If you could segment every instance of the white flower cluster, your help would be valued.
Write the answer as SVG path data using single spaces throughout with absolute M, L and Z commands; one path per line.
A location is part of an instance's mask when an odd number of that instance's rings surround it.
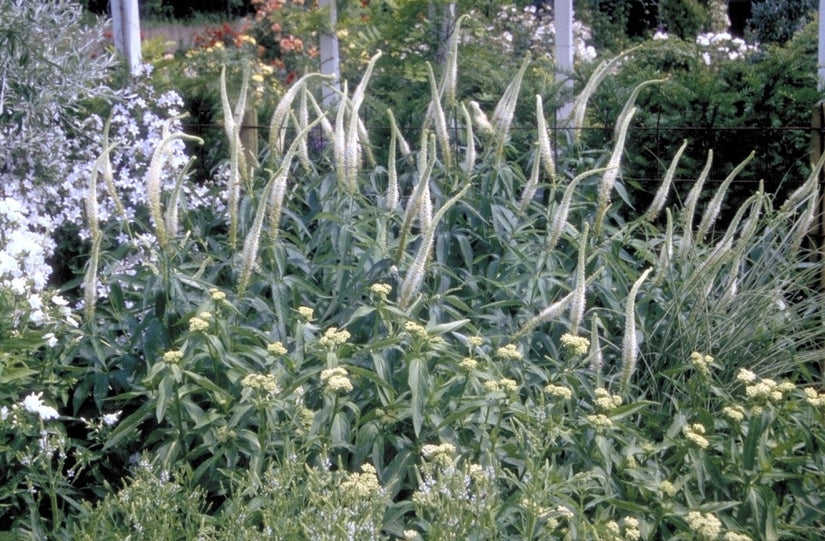
M 93 115 L 81 120 L 74 120 L 70 129 L 59 117 L 22 152 L 19 145 L 4 144 L 20 136 L 9 127 L 0 128 L 0 182 L 5 196 L 19 202 L 38 232 L 49 232 L 64 224 L 75 224 L 81 228 L 81 235 L 88 236 L 84 209 L 89 182 L 95 163 L 103 152 L 104 121 L 98 116 Z M 152 156 L 162 139 L 165 124 L 170 133 L 181 130 L 180 121 L 176 119 L 183 109 L 182 98 L 174 90 L 158 96 L 150 85 L 138 82 L 132 87 L 136 90 L 112 107 L 108 142 L 115 147 L 110 153 L 112 183 L 123 206 L 128 222 L 135 218 L 137 209 L 146 205 L 146 185 L 144 177 Z M 163 173 L 163 190 L 171 190 L 179 173 L 188 160 L 183 141 L 175 140 L 168 145 L 169 158 Z M 97 192 L 97 218 L 103 223 L 116 217 L 116 205 L 99 169 Z M 182 194 L 190 207 L 215 206 L 216 201 L 210 201 L 211 186 L 191 186 L 185 182 Z
M 492 23 L 486 29 L 488 33 L 507 54 L 519 54 L 528 51 L 537 56 L 547 55 L 555 56 L 554 48 L 556 31 L 552 11 L 533 5 L 529 5 L 521 9 L 511 4 L 501 7 L 497 14 L 492 18 Z M 591 29 L 580 21 L 573 21 L 573 37 L 574 55 L 577 61 L 589 62 L 595 59 L 597 54 L 596 50 L 586 43 L 592 38 Z M 467 38 L 472 41 L 476 38 Z
M 759 50 L 757 46 L 749 44 L 742 39 L 733 37 L 727 32 L 716 33 L 708 32 L 697 36 L 695 41 L 699 48 L 701 56 L 705 64 L 710 66 L 724 60 L 737 60 L 745 58 L 749 55 Z M 669 35 L 665 32 L 660 30 L 654 34 L 653 39 L 656 41 L 669 39 Z

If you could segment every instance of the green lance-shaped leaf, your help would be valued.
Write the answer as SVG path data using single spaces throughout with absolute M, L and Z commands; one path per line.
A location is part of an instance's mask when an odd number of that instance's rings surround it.
M 660 186 L 655 195 L 648 209 L 644 214 L 643 219 L 650 221 L 654 220 L 659 214 L 664 207 L 668 194 L 670 190 L 677 166 L 680 159 L 687 146 L 688 142 L 686 139 L 678 150 L 671 163 Z
M 426 270 L 426 266 L 434 240 L 437 226 L 444 214 L 464 196 L 471 186 L 468 182 L 460 191 L 443 204 L 433 217 L 429 226 L 424 232 L 416 255 L 400 287 L 398 305 L 401 310 L 405 310 L 413 299 L 420 289 Z
M 431 63 L 426 62 L 427 71 L 431 89 L 431 99 L 427 113 L 427 118 L 431 117 L 434 123 L 436 136 L 441 147 L 445 165 L 449 169 L 452 163 L 452 156 L 446 119 L 439 95 Z
M 611 196 L 619 170 L 620 163 L 624 148 L 627 131 L 632 118 L 636 111 L 636 107 L 633 107 L 623 112 L 619 119 L 619 130 L 616 142 L 600 184 L 597 200 L 597 211 L 594 228 L 594 232 L 597 236 L 600 232 L 602 224 L 609 206 Z
M 462 165 L 462 168 L 467 175 L 470 176 L 474 168 L 477 157 L 472 119 L 469 112 L 464 104 L 462 102 L 461 107 L 462 114 L 464 117 L 466 133 L 466 143 L 465 158 Z
M 594 71 L 584 88 L 575 99 L 570 114 L 568 121 L 568 125 L 575 127 L 581 127 L 583 124 L 588 102 L 602 81 L 613 73 L 618 67 L 624 58 L 638 48 L 637 46 L 616 56 L 611 59 L 601 62 Z M 580 130 L 574 130 L 574 140 L 578 140 Z
M 682 209 L 681 215 L 682 237 L 680 242 L 679 253 L 679 257 L 685 257 L 693 245 L 692 234 L 695 211 L 704 184 L 709 175 L 713 160 L 713 151 L 709 149 L 707 159 L 705 165 L 696 182 L 689 192 Z
M 756 155 L 753 150 L 726 178 L 720 186 L 709 203 L 703 215 L 696 233 L 696 239 L 701 241 L 708 234 L 719 214 L 721 210 L 722 203 L 729 187 L 733 180 L 752 159 Z
M 631 378 L 635 371 L 638 354 L 638 343 L 636 333 L 636 319 L 635 308 L 636 304 L 635 299 L 642 284 L 650 273 L 653 268 L 647 268 L 633 285 L 628 296 L 625 312 L 625 324 L 622 351 L 622 365 L 621 388 L 626 391 Z
M 566 188 L 559 206 L 556 210 L 550 223 L 546 248 L 548 252 L 553 250 L 564 231 L 573 195 L 580 181 L 591 176 L 605 172 L 607 168 L 600 168 L 587 171 L 575 177 Z
M 293 83 L 281 99 L 275 109 L 271 118 L 269 126 L 269 139 L 270 159 L 280 161 L 283 155 L 286 134 L 289 118 L 289 113 L 296 97 L 301 93 L 306 93 L 307 85 L 311 82 L 317 80 L 330 80 L 334 78 L 332 75 L 326 75 L 318 73 L 311 73 L 303 76 Z M 317 103 L 310 95 L 316 110 L 317 116 L 324 116 Z
M 589 224 L 585 223 L 579 240 L 578 260 L 575 281 L 574 295 L 570 307 L 570 332 L 577 333 L 583 319 L 586 303 L 586 299 L 585 295 L 586 289 L 585 285 L 586 283 L 586 255 L 588 243 Z

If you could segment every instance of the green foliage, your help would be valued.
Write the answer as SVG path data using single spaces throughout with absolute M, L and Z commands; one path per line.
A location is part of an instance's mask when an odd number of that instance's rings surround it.
M 691 40 L 705 29 L 709 23 L 707 11 L 699 0 L 662 0 L 659 4 L 659 11 L 664 27 L 668 32 L 685 40 Z
M 812 15 L 816 12 L 818 4 L 812 0 L 762 0 L 753 3 L 751 16 L 748 20 L 748 30 L 756 41 L 763 43 L 773 43 L 782 44 L 788 41 L 812 19 Z
M 532 72 L 526 59 L 497 100 L 449 103 L 457 88 L 448 75 L 458 63 L 454 41 L 440 82 L 425 71 L 431 105 L 419 131 L 392 130 L 389 153 L 378 162 L 361 118 L 380 55 L 371 58 L 363 80 L 327 114 L 313 106 L 319 77 L 300 79 L 273 108 L 271 141 L 256 159 L 243 157 L 239 125 L 249 81 L 221 90 L 229 158 L 225 208 L 192 209 L 183 205 L 179 190 L 160 191 L 157 167 L 148 167 L 150 209 L 129 222 L 100 224 L 108 243 L 96 242 L 85 276 L 85 317 L 80 329 L 58 328 L 65 361 L 57 373 L 74 375 L 64 395 L 47 396 L 64 413 L 17 404 L 11 381 L 0 389 L 13 405 L 0 423 L 15 476 L 3 488 L 18 495 L 8 515 L 16 537 L 120 538 L 139 529 L 152 538 L 419 539 L 686 539 L 722 537 L 820 539 L 825 397 L 819 392 L 822 294 L 808 286 L 822 264 L 812 263 L 803 244 L 817 208 L 819 167 L 781 204 L 761 190 L 736 208 L 723 233 L 714 233 L 729 186 L 748 164 L 729 168 L 727 178 L 707 203 L 699 197 L 711 167 L 705 167 L 680 206 L 666 204 L 673 191 L 670 180 L 661 186 L 647 211 L 629 209 L 621 162 L 638 99 L 665 84 L 636 83 L 616 122 L 611 153 L 582 141 L 553 150 L 541 99 L 517 106 Z M 37 464 L 20 460 L 17 449 L 34 449 L 41 432 L 59 434 L 65 455 L 40 453 Z M 306 143 L 314 129 L 324 134 L 316 149 Z M 575 114 L 587 118 L 587 98 L 577 101 Z M 70 483 L 74 463 L 84 465 L 83 476 Z M 527 133 L 525 110 L 536 110 Z M 166 159 L 161 144 L 151 164 Z M 601 79 L 618 61 L 596 70 Z M 36 479 L 36 502 L 26 479 Z M 32 500 L 28 516 L 15 513 Z

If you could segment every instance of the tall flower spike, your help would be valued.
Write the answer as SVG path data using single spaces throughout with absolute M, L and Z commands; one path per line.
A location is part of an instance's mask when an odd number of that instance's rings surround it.
M 349 125 L 345 136 L 344 165 L 345 169 L 344 184 L 346 191 L 354 194 L 357 190 L 357 178 L 360 166 L 361 149 L 359 143 L 358 131 L 359 119 L 359 111 L 364 99 L 367 85 L 371 77 L 376 63 L 382 55 L 380 49 L 370 60 L 363 76 L 356 88 L 351 99 Z
M 575 281 L 574 296 L 571 303 L 570 310 L 570 331 L 576 334 L 583 321 L 586 302 L 585 294 L 586 290 L 585 284 L 586 280 L 585 270 L 586 264 L 586 254 L 588 243 L 589 224 L 585 223 L 580 237 L 578 259 Z
M 572 180 L 565 190 L 562 200 L 551 221 L 548 233 L 547 247 L 546 248 L 548 252 L 553 250 L 564 231 L 572 198 L 579 182 L 584 179 L 605 172 L 605 168 L 589 170 L 579 175 Z
M 387 167 L 388 175 L 388 182 L 385 200 L 385 206 L 388 211 L 392 212 L 398 204 L 399 198 L 399 189 L 396 166 L 396 157 L 397 135 L 395 130 L 391 130 L 388 154 L 388 163 Z
M 511 338 L 511 342 L 515 341 L 539 325 L 561 315 L 571 304 L 576 294 L 575 289 L 566 295 L 560 300 L 548 306 L 542 310 L 538 314 L 523 325 Z M 602 269 L 597 269 L 592 276 L 587 279 L 585 283 L 585 288 L 595 280 L 601 273 Z
M 86 321 L 90 323 L 94 320 L 95 309 L 98 295 L 97 292 L 99 259 L 102 239 L 103 237 L 102 232 L 98 230 L 92 240 L 93 241 L 92 248 L 83 282 L 84 296 L 84 313 Z
M 487 135 L 491 135 L 495 133 L 495 131 L 486 114 L 481 109 L 479 105 L 476 101 L 470 101 L 469 104 L 473 120 L 480 133 Z
M 577 127 L 583 125 L 587 104 L 601 82 L 611 74 L 620 64 L 623 59 L 637 49 L 639 45 L 618 55 L 613 58 L 602 62 L 597 66 L 584 88 L 575 99 L 568 120 L 568 125 Z M 573 130 L 574 135 L 574 140 L 578 140 L 580 130 Z
M 179 224 L 179 214 L 180 198 L 184 181 L 190 169 L 196 158 L 192 155 L 178 175 L 173 189 L 168 201 L 165 216 L 165 225 L 168 235 L 175 236 L 178 234 Z
M 244 72 L 244 83 L 242 87 L 243 92 L 239 96 L 234 113 L 228 95 L 226 84 L 226 70 L 224 65 L 221 70 L 220 83 L 220 91 L 224 124 L 224 128 L 228 141 L 230 158 L 229 163 L 229 174 L 227 190 L 228 194 L 228 200 L 227 204 L 230 222 L 229 233 L 229 245 L 234 249 L 237 242 L 238 212 L 242 179 L 245 174 L 245 159 L 241 148 L 240 127 L 243 111 L 240 115 L 236 114 L 238 106 L 245 105 L 246 98 L 245 93 L 248 76 L 248 68 Z
M 238 285 L 239 296 L 244 293 L 248 285 L 255 267 L 265 216 L 269 215 L 271 224 L 275 230 L 273 234 L 273 240 L 277 232 L 277 223 L 280 213 L 286 186 L 286 182 L 293 158 L 297 150 L 299 140 L 306 137 L 310 130 L 320 122 L 320 117 L 301 132 L 291 144 L 278 170 L 269 181 L 262 192 L 253 223 L 245 239 L 242 251 L 242 267 Z
M 333 75 L 326 75 L 318 73 L 310 73 L 299 78 L 289 89 L 280 100 L 271 118 L 269 128 L 269 146 L 271 159 L 278 160 L 283 156 L 283 151 L 285 144 L 286 130 L 289 118 L 289 112 L 295 99 L 300 92 L 304 92 L 308 84 L 315 80 L 329 80 L 333 79 Z M 320 116 L 322 116 L 316 101 L 314 105 Z
M 594 232 L 598 235 L 609 206 L 611 196 L 618 174 L 626 136 L 629 125 L 636 111 L 636 107 L 632 107 L 619 118 L 619 134 L 617 139 L 599 188 L 597 204 L 597 212 L 595 220 Z
M 464 104 L 462 102 L 461 108 L 466 128 L 466 146 L 465 157 L 462 168 L 467 175 L 470 176 L 474 168 L 477 157 L 473 129 L 472 119 L 469 112 Z
M 690 250 L 693 244 L 692 233 L 696 205 L 701 194 L 704 183 L 708 176 L 713 162 L 713 151 L 709 149 L 706 163 L 696 182 L 689 192 L 685 200 L 681 214 L 682 237 L 680 242 L 679 253 L 680 257 L 685 257 Z
M 408 144 L 401 133 L 399 129 L 395 118 L 393 114 L 391 109 L 387 109 L 387 112 L 391 126 L 391 131 L 395 134 L 402 156 L 406 157 L 411 154 L 411 150 Z
M 533 164 L 531 168 L 531 175 L 527 182 L 525 183 L 519 203 L 519 212 L 523 213 L 532 200 L 537 190 L 540 175 L 541 165 L 541 161 L 538 152 L 534 157 Z
M 164 248 L 167 242 L 167 234 L 161 200 L 162 183 L 161 179 L 163 167 L 168 159 L 170 153 L 167 147 L 176 139 L 194 141 L 202 144 L 204 140 L 180 132 L 168 134 L 168 125 L 164 127 L 162 140 L 153 153 L 146 175 L 146 188 L 149 210 L 156 229 L 156 234 L 159 244 Z
M 466 183 L 461 190 L 447 201 L 441 207 L 432 218 L 431 222 L 424 233 L 414 260 L 407 273 L 400 287 L 398 305 L 401 310 L 405 310 L 419 291 L 426 271 L 426 264 L 433 246 L 436 229 L 439 222 L 447 211 L 460 200 L 469 189 L 470 185 Z
M 734 179 L 751 160 L 756 155 L 753 150 L 726 178 L 720 186 L 709 203 L 703 215 L 696 233 L 696 239 L 700 241 L 708 234 L 720 212 L 722 204 L 728 188 Z
M 111 118 L 110 116 L 104 125 L 102 145 L 104 149 L 101 159 L 101 173 L 105 183 L 107 191 L 115 206 L 117 214 L 123 219 L 124 227 L 129 231 L 129 224 L 124 206 L 118 194 L 114 183 L 111 160 L 110 157 L 111 151 L 115 148 L 116 144 L 110 144 L 109 133 Z
M 803 213 L 794 225 L 789 245 L 790 247 L 787 253 L 792 257 L 796 257 L 804 239 L 810 232 L 812 226 L 816 218 L 819 200 L 819 186 L 814 186 L 813 190 L 808 199 L 807 204 Z
M 502 157 L 504 146 L 509 137 L 510 129 L 514 115 L 523 78 L 530 61 L 529 54 L 522 63 L 518 71 L 511 82 L 506 88 L 495 109 L 493 114 L 492 123 L 495 131 L 496 141 L 496 161 L 499 161 Z
M 346 161 L 345 157 L 347 137 L 344 124 L 345 120 L 347 88 L 347 82 L 345 79 L 342 84 L 342 99 L 337 102 L 338 108 L 335 119 L 333 145 L 333 149 L 336 167 L 336 176 L 339 186 L 343 185 L 346 181 Z
M 664 206 L 671 187 L 673 178 L 679 161 L 688 143 L 686 139 L 678 150 L 671 163 L 659 188 L 656 193 L 650 206 L 644 215 L 644 219 L 650 221 L 654 220 L 659 214 Z
M 306 88 L 304 94 L 312 105 L 314 111 L 317 117 L 320 118 L 320 125 L 325 137 L 329 140 L 334 140 L 334 130 L 332 125 L 315 98 Z
M 668 274 L 673 256 L 673 219 L 671 211 L 665 208 L 666 220 L 666 229 L 665 238 L 663 242 L 658 260 L 655 284 L 657 285 L 661 284 L 665 276 Z
M 594 315 L 591 321 L 590 346 L 589 356 L 590 360 L 590 369 L 599 374 L 603 366 L 604 362 L 603 354 L 601 348 L 598 330 L 599 324 L 598 316 Z
M 435 131 L 439 144 L 442 148 L 442 155 L 444 159 L 445 166 L 449 169 L 452 163 L 452 156 L 446 119 L 439 95 L 431 63 L 427 62 L 427 71 L 431 89 L 431 100 L 428 111 L 428 117 L 432 112 L 432 118 L 435 125 Z
M 454 107 L 456 100 L 458 53 L 458 47 L 460 39 L 460 29 L 462 21 L 470 15 L 464 14 L 456 19 L 453 30 L 451 34 L 448 47 L 449 49 L 447 59 L 445 65 L 442 79 L 439 86 L 439 94 L 446 102 L 448 106 Z
M 102 154 L 98 157 L 93 166 L 91 172 L 85 202 L 87 226 L 92 239 L 96 238 L 99 232 L 97 186 L 97 180 L 100 170 L 103 169 L 103 176 L 106 177 L 106 164 L 109 164 L 109 178 L 111 181 L 111 165 L 109 161 L 109 153 L 116 145 L 107 145 L 108 138 L 107 134 L 108 130 L 109 122 L 107 121 L 104 131 L 104 144 L 106 145 Z M 120 203 L 117 193 L 112 189 L 110 189 L 116 202 Z M 122 204 L 119 208 L 122 210 Z
M 429 190 L 428 183 L 434 166 L 435 158 L 435 150 L 434 152 L 435 141 L 433 135 L 429 139 L 429 143 L 424 145 L 419 155 L 427 154 L 426 163 L 423 164 L 419 163 L 420 172 L 418 182 L 414 188 L 406 207 L 403 223 L 399 235 L 399 240 L 396 258 L 396 263 L 399 263 L 406 247 L 406 240 L 412 226 L 413 221 L 416 216 L 421 216 L 420 210 L 425 196 L 429 200 Z M 433 148 L 431 152 L 423 152 L 428 146 Z M 422 230 L 426 228 L 422 224 Z
M 556 165 L 543 107 L 543 102 L 541 96 L 536 94 L 538 145 L 539 155 L 546 174 L 550 181 L 555 185 Z
M 635 298 L 642 284 L 650 273 L 653 268 L 647 268 L 633 285 L 628 296 L 625 313 L 625 325 L 622 352 L 622 365 L 621 388 L 626 391 L 632 376 L 635 371 L 638 354 L 638 343 L 636 335 L 636 329 Z
M 825 162 L 825 153 L 823 153 L 819 160 L 814 166 L 807 180 L 784 201 L 780 209 L 780 212 L 792 211 L 794 207 L 805 201 L 810 195 L 819 185 L 819 176 Z

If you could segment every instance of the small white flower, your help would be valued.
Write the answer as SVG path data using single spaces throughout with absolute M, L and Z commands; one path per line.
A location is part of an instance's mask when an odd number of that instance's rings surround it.
M 26 397 L 23 402 L 23 406 L 28 412 L 35 413 L 44 421 L 60 417 L 58 411 L 52 407 L 46 405 L 42 402 L 41 397 L 43 393 L 32 393 Z
M 114 426 L 118 422 L 119 418 L 122 413 L 122 410 L 119 410 L 113 413 L 105 414 L 102 419 L 103 424 L 107 426 Z
M 53 333 L 49 332 L 51 333 L 46 333 L 43 337 L 49 347 L 53 348 L 58 344 L 58 340 Z

